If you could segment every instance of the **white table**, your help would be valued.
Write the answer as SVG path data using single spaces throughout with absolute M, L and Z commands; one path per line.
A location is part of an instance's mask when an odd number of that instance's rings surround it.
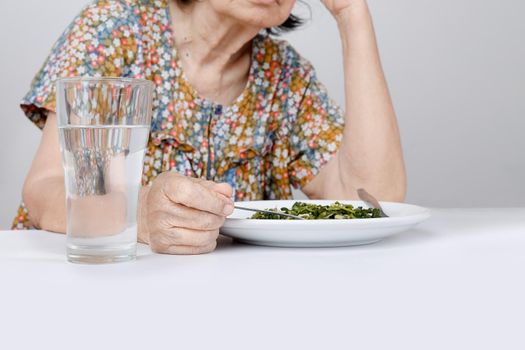
M 0 349 L 252 349 L 516 349 L 525 349 L 525 209 L 433 210 L 433 217 L 419 228 L 374 245 L 350 248 L 316 249 L 283 249 L 246 246 L 224 239 L 215 253 L 202 256 L 164 256 L 151 254 L 146 246 L 139 247 L 139 258 L 136 262 L 101 266 L 76 265 L 65 262 L 63 235 L 42 232 L 0 232 Z

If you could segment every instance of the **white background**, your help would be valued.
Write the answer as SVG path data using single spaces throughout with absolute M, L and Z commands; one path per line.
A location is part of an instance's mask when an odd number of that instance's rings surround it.
M 525 206 L 525 199 L 525 91 L 525 2 L 518 0 L 489 1 L 485 0 L 370 0 L 384 65 L 399 118 L 409 178 L 408 201 L 427 206 Z M 18 107 L 18 102 L 28 89 L 31 79 L 40 67 L 54 42 L 87 1 L 83 0 L 27 0 L 23 1 L 7 0 L 0 3 L 0 228 L 7 228 L 16 211 L 24 178 L 39 141 L 40 131 L 24 118 Z M 301 53 L 312 61 L 333 97 L 343 105 L 341 53 L 337 29 L 333 20 L 317 1 L 307 1 L 312 10 L 312 19 L 304 28 L 287 37 Z M 298 12 L 308 15 L 304 5 L 299 5 Z

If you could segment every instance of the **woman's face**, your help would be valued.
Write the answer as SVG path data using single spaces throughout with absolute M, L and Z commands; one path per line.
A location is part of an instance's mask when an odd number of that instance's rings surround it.
M 287 19 L 291 12 L 296 0 L 209 0 L 210 5 L 219 13 L 235 19 L 247 25 L 263 28 L 267 28 L 277 26 L 281 24 Z

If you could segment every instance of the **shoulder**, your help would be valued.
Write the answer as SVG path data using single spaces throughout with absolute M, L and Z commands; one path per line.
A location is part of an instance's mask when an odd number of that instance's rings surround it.
M 311 62 L 301 55 L 288 41 L 274 38 L 270 36 L 262 36 L 258 39 L 258 43 L 256 46 L 256 58 L 259 62 L 261 59 L 268 65 L 278 65 L 280 69 L 280 73 L 281 78 L 287 77 L 308 79 L 315 74 L 315 70 Z
M 124 0 L 97 0 L 90 3 L 82 9 L 75 22 L 75 24 L 83 24 L 92 27 L 103 26 L 112 27 L 114 20 L 123 20 L 134 21 L 133 6 L 138 1 Z
M 119 0 L 107 1 L 109 0 L 99 0 L 91 2 L 81 10 L 65 31 L 57 42 L 55 48 L 57 49 L 69 44 L 72 48 L 76 48 L 80 44 L 84 44 L 88 48 L 92 46 L 96 47 L 101 44 L 112 38 L 118 37 L 138 30 L 135 18 L 132 13 L 132 9 L 130 5 L 131 1 Z
M 94 29 L 99 31 L 110 30 L 117 32 L 121 31 L 121 26 L 128 27 L 136 31 L 141 31 L 148 27 L 155 26 L 164 15 L 167 5 L 166 0 L 95 0 L 85 6 L 72 24 L 73 29 Z

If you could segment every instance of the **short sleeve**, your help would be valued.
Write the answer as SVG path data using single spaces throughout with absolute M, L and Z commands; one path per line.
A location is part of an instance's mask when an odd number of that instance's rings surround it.
M 304 92 L 299 100 L 296 117 L 292 121 L 290 140 L 290 162 L 288 168 L 290 183 L 296 188 L 302 188 L 317 175 L 320 170 L 333 156 L 337 151 L 343 136 L 344 122 L 344 115 L 341 109 L 328 95 L 326 87 L 319 81 L 313 68 L 310 64 L 306 63 L 303 68 L 306 72 L 293 78 L 292 84 L 299 87 L 298 91 Z
M 105 76 L 129 76 L 133 65 L 137 57 L 139 49 L 138 27 L 127 4 L 117 1 L 104 1 L 100 0 L 94 2 L 86 7 L 81 12 L 66 29 L 54 45 L 48 57 L 40 70 L 33 79 L 30 89 L 21 102 L 21 107 L 26 116 L 40 128 L 43 128 L 47 116 L 50 111 L 55 111 L 56 101 L 56 80 L 61 77 L 88 76 L 100 77 Z

